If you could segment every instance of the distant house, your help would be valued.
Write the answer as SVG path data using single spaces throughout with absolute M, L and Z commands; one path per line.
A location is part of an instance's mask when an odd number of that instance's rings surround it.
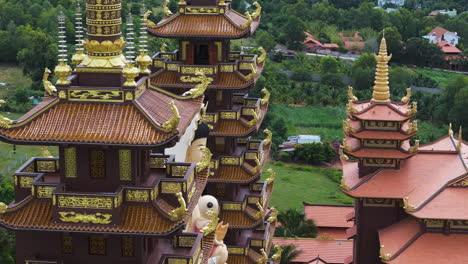
M 303 46 L 304 45 L 307 52 L 316 52 L 319 50 L 323 50 L 332 51 L 337 49 L 340 47 L 336 44 L 332 43 L 322 43 L 314 38 L 310 33 L 304 32 L 306 34 L 306 38 L 303 42 Z
M 362 49 L 365 47 L 365 43 L 360 33 L 359 32 L 355 32 L 352 36 L 348 36 L 344 33 L 339 33 L 340 38 L 341 37 L 344 47 L 348 50 L 348 54 L 360 54 Z
M 397 6 L 399 7 L 404 6 L 405 1 L 403 0 L 378 0 L 378 7 L 382 7 L 381 8 L 388 4 L 392 4 Z
M 304 203 L 304 209 L 305 217 L 308 221 L 309 219 L 314 220 L 315 224 L 318 228 L 317 238 L 349 239 L 352 235 L 349 230 L 353 227 L 354 211 L 354 206 L 321 205 L 311 204 Z
M 437 15 L 438 14 L 444 14 L 450 16 L 448 17 L 453 17 L 457 16 L 457 10 L 453 9 L 454 10 L 447 10 L 443 9 L 445 10 L 435 10 L 431 12 L 428 16 L 431 17 L 433 17 Z
M 444 40 L 454 46 L 458 45 L 460 37 L 458 36 L 457 32 L 451 32 L 445 29 L 440 27 L 436 27 L 430 32 L 422 38 L 428 39 L 430 44 L 431 43 L 436 44 L 441 41 Z
M 453 45 L 445 41 L 441 41 L 436 44 L 439 46 L 440 46 L 445 55 L 445 59 L 448 60 L 452 59 L 456 57 L 463 52 Z
M 284 142 L 278 147 L 280 147 L 280 151 L 286 151 L 286 152 L 290 151 L 294 151 L 296 145 L 301 144 L 321 142 L 321 137 L 318 135 L 298 135 L 296 136 L 291 136 L 286 139 L 288 140 Z

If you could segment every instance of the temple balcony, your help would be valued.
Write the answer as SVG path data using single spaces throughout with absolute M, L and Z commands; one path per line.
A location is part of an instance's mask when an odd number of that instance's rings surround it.
M 266 113 L 268 106 L 268 102 L 264 99 L 248 97 L 247 95 L 242 95 L 238 94 L 233 98 L 234 102 L 233 106 L 231 110 L 221 110 L 211 113 L 206 113 L 203 118 L 203 121 L 209 125 L 211 131 L 210 136 L 229 136 L 244 137 L 249 135 L 258 129 Z
M 25 260 L 24 264 L 59 264 L 59 262 L 58 261 L 50 260 L 37 260 L 27 259 L 29 260 Z
M 268 212 L 268 204 L 270 199 L 273 186 L 273 183 L 268 184 L 267 182 L 255 182 L 257 183 L 252 183 L 246 186 L 240 186 L 236 199 L 229 199 L 229 201 L 220 200 L 221 214 L 221 220 L 230 224 L 230 229 L 250 229 L 259 226 L 263 221 Z
M 233 155 L 224 155 L 216 152 L 211 161 L 211 167 L 210 176 L 207 182 L 232 183 L 249 183 L 260 177 L 265 161 L 265 155 L 268 155 L 271 145 L 270 143 L 266 144 L 264 140 L 249 140 L 237 144 L 235 152 Z
M 159 52 L 153 56 L 152 72 L 155 73 L 151 75 L 151 85 L 160 88 L 184 88 L 193 87 L 196 81 L 192 78 L 195 77 L 197 72 L 202 72 L 208 77 L 214 79 L 207 88 L 234 89 L 243 89 L 247 88 L 255 82 L 261 74 L 264 65 L 263 56 L 259 56 L 254 54 L 244 54 L 243 52 L 233 51 L 229 52 L 229 61 L 211 65 L 194 65 L 184 64 L 184 61 L 178 60 L 181 56 L 180 51 L 176 50 L 172 52 Z
M 40 222 L 40 226 L 46 228 L 61 229 L 55 225 L 62 224 L 70 225 L 83 223 L 114 227 L 129 225 L 130 230 L 137 228 L 147 229 L 147 226 L 134 226 L 127 222 L 133 222 L 132 218 L 128 218 L 136 209 L 142 216 L 154 213 L 154 219 L 161 218 L 160 222 L 168 222 L 161 226 L 154 226 L 154 231 L 158 232 L 161 228 L 170 228 L 174 224 L 183 220 L 184 216 L 175 217 L 170 213 L 181 206 L 177 194 L 181 193 L 187 207 L 193 207 L 197 198 L 205 187 L 208 175 L 209 168 L 203 168 L 197 171 L 195 163 L 188 163 L 174 162 L 174 155 L 150 154 L 150 174 L 147 181 L 137 186 L 122 185 L 117 187 L 115 191 L 109 192 L 77 192 L 60 180 L 58 164 L 58 158 L 32 158 L 15 173 L 15 188 L 17 200 L 9 205 L 4 218 L 0 217 L 0 222 L 13 227 L 25 224 L 16 222 L 36 210 L 41 210 L 41 216 L 36 219 L 29 218 L 27 226 L 36 225 Z
M 188 264 L 199 263 L 203 257 L 203 250 L 204 238 L 201 233 L 183 233 L 170 238 L 161 238 L 154 241 L 154 247 L 147 260 L 146 263 L 151 264 L 149 263 L 171 264 L 175 263 L 180 264 Z

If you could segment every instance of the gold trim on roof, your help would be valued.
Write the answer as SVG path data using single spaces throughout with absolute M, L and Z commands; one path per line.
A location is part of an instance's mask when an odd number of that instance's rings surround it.
M 407 88 L 406 90 L 406 94 L 401 100 L 401 102 L 406 104 L 407 103 L 410 101 L 412 93 L 411 92 L 411 88 Z
M 181 118 L 179 111 L 174 102 L 175 101 L 171 101 L 170 104 L 170 105 L 173 115 L 170 119 L 163 124 L 161 128 L 164 132 L 171 132 L 176 129 L 177 129 L 179 122 Z
M 390 101 L 389 75 L 388 66 L 388 61 L 390 61 L 392 55 L 388 56 L 387 53 L 387 47 L 385 38 L 382 38 L 378 55 L 374 55 L 377 62 L 377 66 L 375 79 L 375 83 L 373 91 L 372 101 L 379 102 L 386 102 Z

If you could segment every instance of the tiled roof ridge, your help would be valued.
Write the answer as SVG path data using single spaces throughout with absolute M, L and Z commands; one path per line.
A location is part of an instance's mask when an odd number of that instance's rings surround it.
M 338 205 L 322 204 L 316 204 L 308 203 L 303 201 L 303 205 L 306 206 L 316 206 L 337 207 L 355 207 L 352 205 Z
M 368 107 L 365 108 L 355 114 L 353 112 L 352 116 L 358 119 L 360 118 L 356 116 L 365 113 L 369 111 L 373 108 L 378 105 L 383 105 L 388 107 L 394 111 L 398 114 L 404 117 L 411 118 L 412 115 L 406 115 L 406 113 L 401 112 L 401 111 L 393 106 L 393 104 L 400 105 L 405 105 L 405 103 L 391 101 L 383 103 L 377 103 L 370 101 L 363 101 L 365 102 L 360 102 L 358 103 L 354 102 L 352 103 L 359 104 L 367 103 L 371 102 Z
M 403 245 L 393 254 L 390 257 L 387 261 L 389 260 L 393 260 L 396 258 L 408 248 L 412 244 L 420 237 L 425 233 L 421 228 L 420 228 L 418 232 L 413 236 Z M 381 258 L 383 253 L 385 252 L 381 252 Z M 382 247 L 382 244 L 381 245 Z
M 361 181 L 360 181 L 356 184 L 354 186 L 350 187 L 350 189 L 344 192 L 352 196 L 350 193 L 351 192 L 356 190 L 360 187 L 365 183 L 369 181 L 370 180 L 375 177 L 385 169 L 381 168 L 376 171 L 369 174 L 361 178 Z M 349 162 L 348 160 L 347 162 Z
M 179 16 L 180 16 L 180 13 L 178 12 L 174 14 L 170 17 L 164 20 L 164 18 L 157 24 L 156 25 L 154 28 L 158 28 L 163 26 L 169 23 L 175 19 Z
M 24 126 L 35 120 L 37 117 L 43 114 L 51 109 L 55 106 L 59 104 L 63 104 L 65 102 L 63 102 L 57 97 L 56 97 L 44 106 L 40 108 L 34 108 L 32 109 L 23 116 L 17 120 L 21 120 L 18 122 L 14 122 L 13 126 L 12 124 L 12 129 Z M 22 118 L 27 115 L 29 116 L 26 118 Z

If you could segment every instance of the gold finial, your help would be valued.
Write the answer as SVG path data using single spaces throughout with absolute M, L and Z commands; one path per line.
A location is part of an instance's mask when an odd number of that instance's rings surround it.
M 385 253 L 384 250 L 384 245 L 381 245 L 380 248 L 380 257 L 383 261 L 387 261 L 391 260 L 392 255 L 388 253 Z
M 458 139 L 457 148 L 458 152 L 462 153 L 461 152 L 462 148 L 462 141 L 463 143 L 462 134 L 462 127 L 460 124 L 459 131 Z
M 225 0 L 220 0 L 218 5 L 221 6 L 225 6 L 226 5 Z
M 58 85 L 69 85 L 71 82 L 68 78 L 72 71 L 72 68 L 65 62 L 67 61 L 60 61 L 58 65 L 55 67 L 54 71 L 55 73 L 59 78 L 56 83 Z
M 213 80 L 213 78 L 210 78 L 206 76 L 203 72 L 199 71 L 198 71 L 194 74 L 198 76 L 199 77 L 190 77 L 187 79 L 181 81 L 196 82 L 202 82 L 183 94 L 183 96 L 189 96 L 192 98 L 196 98 L 204 94 L 204 93 L 209 85 Z
M 406 104 L 407 103 L 410 101 L 412 93 L 411 92 L 411 88 L 407 88 L 406 90 L 406 94 L 401 100 L 401 102 Z
M 171 132 L 177 128 L 181 117 L 180 116 L 178 109 L 175 104 L 174 101 L 171 101 L 169 105 L 170 105 L 173 116 L 167 121 L 162 125 L 162 130 L 165 132 Z
M 261 6 L 256 0 L 253 4 L 256 8 L 256 9 L 252 14 L 252 19 L 254 19 L 254 20 L 260 16 L 261 14 L 262 7 Z
M 379 102 L 386 102 L 390 101 L 390 93 L 389 82 L 388 73 L 389 75 L 388 68 L 388 61 L 391 59 L 392 55 L 388 56 L 387 53 L 387 49 L 386 42 L 385 38 L 382 38 L 378 55 L 374 55 L 376 59 L 377 63 L 376 75 L 375 80 L 375 84 L 373 88 L 373 94 L 372 101 Z
M 57 90 L 55 86 L 48 80 L 48 78 L 51 72 L 48 68 L 45 68 L 43 75 L 43 84 L 44 88 L 48 95 L 52 95 L 57 92 Z
M 171 221 L 176 221 L 182 219 L 187 211 L 187 205 L 185 200 L 183 197 L 182 192 L 181 192 L 176 193 L 176 194 L 180 207 L 176 208 L 168 213 L 169 217 Z
M 451 138 L 454 134 L 453 130 L 452 129 L 452 123 L 449 123 L 449 127 L 448 132 L 449 136 L 451 136 Z
M 282 247 L 279 245 L 274 245 L 275 253 L 272 257 L 272 259 L 276 261 L 280 261 L 281 259 L 282 251 Z
M 202 153 L 202 157 L 200 161 L 197 163 L 196 167 L 196 171 L 199 172 L 203 170 L 209 166 L 211 160 L 212 154 L 209 148 L 205 146 L 200 146 L 199 149 Z
M 274 182 L 276 174 L 274 170 L 271 168 L 270 167 L 267 171 L 271 174 L 269 176 L 265 181 L 268 185 Z
M 358 99 L 353 93 L 353 87 L 349 86 L 348 89 L 348 97 L 349 101 L 353 102 L 357 102 L 358 100 Z
M 272 137 L 272 133 L 269 129 L 265 129 L 263 132 L 267 135 L 264 140 L 264 145 L 267 145 L 271 143 Z
M 271 207 L 270 210 L 271 213 L 270 214 L 269 218 L 266 220 L 271 223 L 272 223 L 276 221 L 277 221 L 278 211 L 275 207 Z
M 135 83 L 135 78 L 139 75 L 140 71 L 139 68 L 136 67 L 135 68 L 133 63 L 127 63 L 125 68 L 122 70 L 122 74 L 126 79 L 126 80 L 123 85 L 123 86 L 128 87 L 133 87 L 137 85 L 136 81 Z
M 261 47 L 258 49 L 261 53 L 262 54 L 258 57 L 256 62 L 258 63 L 256 64 L 260 64 L 264 62 L 266 58 L 267 54 L 267 53 L 263 47 Z
M 169 0 L 165 0 L 163 6 L 164 15 L 168 17 L 172 15 L 173 14 L 169 8 L 168 6 L 169 2 Z
M 264 96 L 261 100 L 261 104 L 263 105 L 269 102 L 270 96 L 270 92 L 265 88 L 264 88 L 260 91 L 262 91 L 263 94 L 264 92 Z
M 242 25 L 241 26 L 242 29 L 247 29 L 252 24 L 253 20 L 252 15 L 247 11 L 246 10 L 245 15 L 247 19 L 247 21 Z

